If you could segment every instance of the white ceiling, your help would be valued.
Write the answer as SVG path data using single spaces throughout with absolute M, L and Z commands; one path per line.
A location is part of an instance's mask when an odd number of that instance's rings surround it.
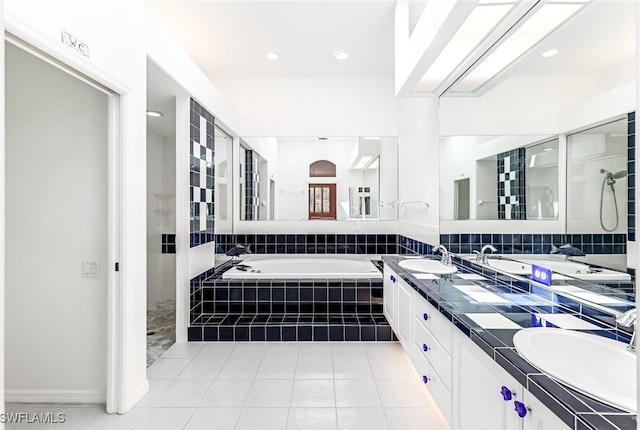
M 298 0 L 292 1 L 252 0 L 208 0 L 204 1 L 176 0 L 147 0 L 149 9 L 210 79 L 229 77 L 340 77 L 394 76 L 394 0 Z M 593 0 L 584 9 L 517 61 L 506 74 L 548 74 L 579 73 L 598 74 L 632 61 L 635 57 L 636 0 Z M 149 109 L 154 109 L 153 104 L 167 103 L 167 91 L 177 85 L 152 66 L 149 70 Z M 332 54 L 339 50 L 346 50 L 352 55 L 345 61 L 336 61 Z M 274 63 L 265 59 L 265 52 L 278 51 L 282 58 Z M 552 58 L 541 58 L 540 54 L 548 48 L 557 48 L 560 52 Z M 172 131 L 164 125 L 157 129 L 166 135 Z M 421 11 L 425 1 L 416 2 L 415 12 Z
M 328 1 L 324 0 L 270 1 L 166 1 L 152 0 L 147 2 L 150 11 L 177 41 L 211 80 L 220 77 L 328 77 L 393 76 L 394 62 L 394 0 Z M 337 61 L 332 54 L 340 50 L 348 51 L 351 57 L 344 61 Z M 276 50 L 282 57 L 274 63 L 265 59 L 265 53 Z
M 636 0 L 594 0 L 575 16 L 521 58 L 511 71 L 512 73 L 535 74 L 564 73 L 590 73 L 597 74 L 635 58 Z M 559 50 L 558 54 L 549 58 L 542 58 L 539 54 L 554 47 Z

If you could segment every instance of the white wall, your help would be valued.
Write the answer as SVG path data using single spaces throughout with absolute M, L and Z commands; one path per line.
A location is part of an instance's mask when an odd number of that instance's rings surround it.
M 125 326 L 121 361 L 123 365 L 122 384 L 125 395 L 120 398 L 121 403 L 115 406 L 115 411 L 126 412 L 149 390 L 146 378 L 146 289 L 140 287 L 146 285 L 146 218 L 145 169 L 144 165 L 146 146 L 145 132 L 146 90 L 146 60 L 141 22 L 145 22 L 144 2 L 140 1 L 84 2 L 65 0 L 52 2 L 47 0 L 5 0 L 5 29 L 10 32 L 18 30 L 32 38 L 32 42 L 44 49 L 54 51 L 56 56 L 74 64 L 82 65 L 83 69 L 120 88 L 126 93 L 124 110 L 121 118 L 124 124 L 123 144 L 121 158 L 126 161 L 122 166 L 123 192 L 120 202 L 123 210 L 123 239 L 120 249 L 116 250 L 121 264 L 120 275 L 124 313 L 122 322 Z M 90 59 L 85 59 L 61 44 L 61 29 L 66 30 L 87 44 L 90 49 Z
M 438 110 L 440 101 L 436 98 L 399 99 L 400 106 L 398 115 L 399 125 L 399 200 L 411 201 L 429 196 L 430 207 L 420 203 L 403 205 L 399 210 L 399 217 L 398 228 L 399 234 L 434 245 L 439 243 L 439 175 L 440 163 L 439 150 L 440 143 Z
M 380 165 L 379 169 L 380 175 L 380 191 L 379 195 L 381 204 L 390 204 L 390 206 L 384 206 L 379 208 L 380 219 L 391 220 L 397 220 L 398 208 L 397 204 L 398 196 L 398 176 L 400 168 L 398 164 L 398 143 L 397 138 L 382 137 L 380 147 Z
M 6 191 L 7 235 L 5 245 L 7 249 L 6 294 L 6 386 L 8 399 L 34 401 L 46 399 L 50 391 L 57 391 L 61 402 L 70 399 L 98 402 L 105 402 L 107 343 L 107 273 L 109 269 L 107 242 L 107 181 L 108 101 L 106 95 L 12 45 L 8 45 L 6 64 L 6 173 L 8 181 Z M 81 269 L 83 260 L 95 260 L 99 266 L 99 277 L 81 278 Z
M 559 121 L 560 112 L 597 94 L 597 80 L 595 76 L 579 74 L 575 75 L 515 75 L 508 78 L 481 97 L 442 97 L 441 102 L 440 117 L 441 132 L 442 136 L 475 135 L 501 135 L 556 134 L 561 132 Z
M 454 220 L 454 201 L 455 197 L 454 186 L 454 181 L 465 178 L 470 178 L 470 214 L 471 218 L 475 218 L 477 206 L 473 202 L 477 202 L 476 193 L 476 184 L 477 176 L 475 173 L 475 164 L 477 158 L 475 154 L 476 140 L 475 136 L 453 136 L 442 138 L 440 150 L 440 164 L 443 168 L 439 169 L 440 181 L 440 190 L 439 194 L 440 202 L 440 219 L 447 220 Z
M 5 260 L 5 246 L 0 246 L 0 409 L 5 410 L 5 379 L 4 375 L 5 365 Z M 0 151 L 0 243 L 5 244 L 5 151 Z M 0 44 L 0 94 L 5 94 L 5 61 L 4 44 Z M 0 103 L 0 147 L 5 149 L 5 103 Z M 4 5 L 3 0 L 0 0 L 0 17 L 4 16 Z M 4 33 L 4 19 L 0 18 L 0 32 Z
M 242 118 L 240 133 L 243 136 L 313 137 L 320 136 L 397 136 L 397 101 L 394 96 L 393 78 L 340 78 L 317 78 L 218 78 L 214 82 Z
M 162 234 L 175 233 L 175 138 L 167 138 L 148 132 L 147 137 L 147 293 L 148 305 L 153 304 L 159 301 L 175 299 L 175 267 L 176 261 L 175 254 L 162 254 Z

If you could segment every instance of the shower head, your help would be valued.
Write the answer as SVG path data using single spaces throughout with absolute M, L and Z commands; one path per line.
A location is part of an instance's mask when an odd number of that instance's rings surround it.
M 614 173 L 612 173 L 604 169 L 600 169 L 600 173 L 604 173 L 605 175 L 605 179 L 619 179 L 623 178 L 627 176 L 627 171 L 625 170 L 621 170 Z
M 627 176 L 627 170 L 621 170 L 610 175 L 614 179 L 619 179 L 623 178 Z

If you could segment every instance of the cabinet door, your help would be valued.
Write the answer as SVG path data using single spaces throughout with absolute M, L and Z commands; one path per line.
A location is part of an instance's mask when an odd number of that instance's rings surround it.
M 570 430 L 571 428 L 529 392 L 525 390 L 523 402 L 527 408 L 527 414 L 523 420 L 524 426 L 524 430 Z
M 413 309 L 412 305 L 413 297 L 411 288 L 403 280 L 397 280 L 397 306 L 396 323 L 397 329 L 396 334 L 406 350 L 412 349 L 413 340 L 412 331 Z
M 459 341 L 457 350 L 456 365 L 457 371 L 454 395 L 454 410 L 457 414 L 454 418 L 454 429 L 467 430 L 522 430 L 522 420 L 514 410 L 514 400 L 522 401 L 522 386 L 495 363 L 487 363 L 482 359 L 491 360 L 488 356 L 467 338 Z M 503 386 L 511 393 L 511 399 L 505 400 L 502 394 Z
M 397 284 L 397 274 L 386 265 L 384 266 L 383 297 L 383 306 L 384 314 L 393 329 L 396 329 L 396 298 L 398 285 Z

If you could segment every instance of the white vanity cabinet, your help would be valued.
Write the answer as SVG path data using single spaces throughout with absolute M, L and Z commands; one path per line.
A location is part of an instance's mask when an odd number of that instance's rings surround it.
M 383 282 L 383 311 L 386 318 L 391 325 L 391 326 L 395 328 L 395 324 L 397 311 L 397 289 L 398 275 L 386 264 L 384 265 Z
M 405 349 L 408 349 L 412 343 L 412 327 L 411 327 L 413 311 L 412 304 L 412 288 L 385 264 L 384 269 L 383 296 L 384 294 L 383 311 L 393 330 Z
M 530 393 L 526 390 L 524 390 L 524 398 L 523 402 L 527 407 L 529 412 L 523 422 L 523 430 L 567 430 L 571 429 L 562 420 Z
M 522 429 L 522 420 L 515 410 L 514 401 L 523 402 L 523 387 L 469 339 L 469 343 L 459 338 L 456 347 L 455 398 L 454 407 L 457 412 L 454 418 L 452 428 L 456 430 L 511 430 Z
M 453 430 L 569 430 L 566 425 L 466 336 L 432 305 L 385 264 L 384 271 L 384 313 L 412 362 L 422 383 L 429 392 Z M 521 411 L 525 416 L 521 418 L 516 410 L 516 401 L 522 404 Z
M 568 430 L 571 429 L 468 338 L 462 334 L 456 334 L 456 361 L 454 381 L 455 388 L 454 407 L 457 412 L 454 417 L 452 429 L 457 430 Z M 515 408 L 518 402 L 519 411 Z

